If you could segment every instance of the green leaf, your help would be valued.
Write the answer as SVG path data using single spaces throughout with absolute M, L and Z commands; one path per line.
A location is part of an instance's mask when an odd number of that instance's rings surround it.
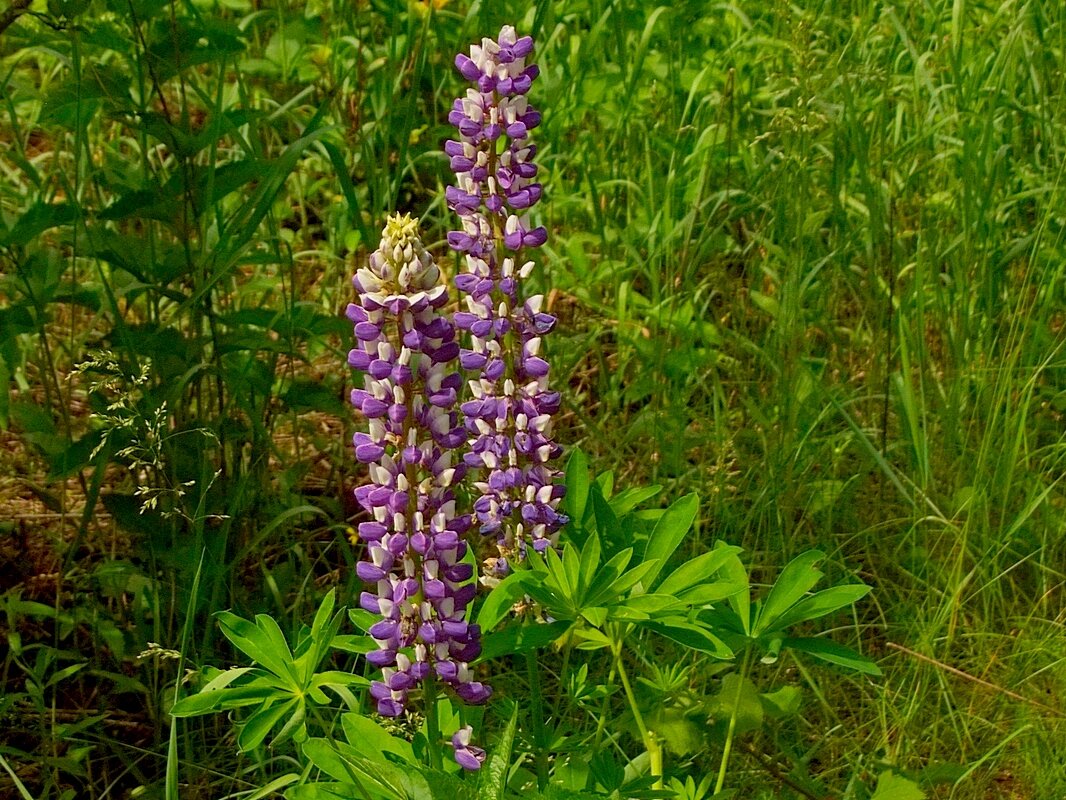
M 747 571 L 736 553 L 736 549 L 718 540 L 713 548 L 713 552 L 724 551 L 730 551 L 723 562 L 719 572 L 728 581 L 745 587 L 740 591 L 729 596 L 728 601 L 745 635 L 751 635 L 751 610 L 750 583 Z
M 623 619 L 645 619 L 653 617 L 661 617 L 665 611 L 679 612 L 681 604 L 679 600 L 669 595 L 655 594 L 639 594 L 630 597 L 620 604 L 612 608 L 612 617 Z
M 774 627 L 783 630 L 797 623 L 816 619 L 853 604 L 870 592 L 870 587 L 864 584 L 846 584 L 819 591 L 798 601 L 775 622 Z
M 334 636 L 329 645 L 334 649 L 349 653 L 364 654 L 378 648 L 371 637 L 364 635 L 345 634 Z
M 807 593 L 822 578 L 822 573 L 814 566 L 824 559 L 824 554 L 819 551 L 809 551 L 794 558 L 783 570 L 766 598 L 755 623 L 753 632 L 757 636 L 766 631 L 774 628 L 778 619 Z
M 800 711 L 802 706 L 802 693 L 800 688 L 796 686 L 785 686 L 773 692 L 760 694 L 765 714 L 776 719 L 784 718 L 797 715 Z
M 574 554 L 574 549 L 572 545 L 568 544 L 564 548 L 564 554 L 562 558 L 552 547 L 546 550 L 543 563 L 547 574 L 539 572 L 533 574 L 541 576 L 541 588 L 549 593 L 553 599 L 548 601 L 548 605 L 563 605 L 572 606 L 573 594 L 574 587 L 570 585 L 564 561 L 567 553 Z M 527 591 L 536 598 L 535 592 L 538 587 L 531 585 L 527 580 Z M 575 563 L 574 572 L 577 568 Z
M 566 493 L 562 503 L 564 511 L 569 517 L 573 526 L 580 527 L 581 523 L 584 518 L 589 492 L 589 475 L 586 455 L 578 448 L 574 448 L 567 462 L 565 470 L 565 479 Z
M 0 236 L 0 244 L 11 247 L 22 247 L 37 239 L 45 230 L 72 223 L 78 217 L 78 207 L 68 203 L 50 204 L 52 203 L 37 202 L 21 215 L 12 228 Z
M 742 548 L 731 546 L 723 546 L 704 553 L 688 561 L 668 575 L 655 590 L 661 593 L 679 595 L 687 589 L 707 581 L 724 565 L 727 559 L 740 553 Z
M 368 755 L 384 760 L 384 753 L 393 753 L 408 762 L 415 762 L 415 754 L 410 742 L 392 735 L 371 718 L 355 713 L 347 713 L 341 716 L 341 725 L 348 743 Z
M 248 795 L 242 795 L 242 800 L 259 800 L 272 796 L 283 788 L 300 780 L 301 776 L 297 773 L 288 773 L 275 779 Z
M 41 106 L 40 122 L 53 122 L 73 130 L 85 127 L 104 105 L 119 109 L 129 104 L 131 78 L 117 69 L 97 64 L 90 70 L 86 70 L 80 82 L 72 78 L 51 84 Z
M 607 620 L 608 612 L 607 608 L 596 606 L 581 609 L 580 616 L 595 628 L 602 628 Z
M 915 782 L 886 770 L 879 775 L 876 789 L 869 800 L 925 800 L 926 795 Z
M 340 623 L 340 614 L 333 616 L 335 605 L 335 589 L 331 589 L 323 599 L 317 611 L 311 627 L 310 635 L 312 646 L 308 654 L 304 656 L 302 665 L 301 676 L 305 684 L 310 680 L 314 670 L 328 651 Z
M 607 555 L 612 555 L 626 545 L 621 534 L 619 521 L 611 508 L 598 484 L 594 484 L 590 489 L 591 506 L 593 511 L 594 529 L 599 533 L 602 547 Z
M 644 562 L 657 560 L 659 565 L 646 576 L 648 585 L 652 585 L 659 574 L 692 526 L 697 516 L 699 505 L 698 495 L 692 493 L 681 498 L 664 511 L 650 534 L 643 557 Z
M 577 579 L 576 583 L 579 588 L 579 597 L 583 596 L 585 592 L 594 582 L 600 562 L 601 549 L 598 534 L 592 532 L 582 546 Z
M 576 547 L 568 543 L 563 548 L 561 561 L 562 569 L 562 578 L 560 583 L 567 598 L 577 600 L 580 596 L 582 584 L 581 579 L 582 575 L 581 560 Z M 599 547 L 594 548 L 594 554 L 598 557 Z M 552 559 L 550 553 L 555 551 L 550 551 L 547 561 L 551 563 Z
M 518 711 L 518 704 L 512 704 L 512 711 L 508 722 L 501 734 L 488 758 L 479 771 L 478 782 L 478 800 L 503 800 L 511 761 L 511 754 L 517 725 Z
M 827 662 L 873 676 L 880 677 L 882 673 L 875 663 L 851 649 L 824 638 L 784 638 L 783 646 L 806 653 Z
M 279 677 L 288 678 L 295 684 L 296 678 L 287 644 L 282 636 L 282 648 L 280 652 L 276 648 L 269 633 L 255 624 L 227 611 L 217 613 L 222 634 L 236 647 L 257 663 Z M 284 660 L 287 656 L 288 662 Z
M 343 687 L 350 686 L 369 686 L 370 681 L 366 678 L 360 675 L 340 670 L 328 670 L 323 672 L 315 673 L 310 682 L 310 688 L 330 687 L 339 686 Z
M 403 786 L 402 771 L 386 762 L 373 762 L 359 754 L 352 746 L 320 738 L 310 738 L 303 745 L 303 753 L 313 765 L 330 777 L 347 784 L 368 785 L 373 789 L 385 795 L 390 800 L 409 800 Z M 346 797 L 360 797 L 358 793 Z
M 728 726 L 730 719 L 735 716 L 735 733 L 744 733 L 756 730 L 762 726 L 764 717 L 763 707 L 758 690 L 753 682 L 737 673 L 732 672 L 723 676 L 721 689 L 712 702 L 712 714 L 718 727 Z
M 596 650 L 611 647 L 613 642 L 601 631 L 595 628 L 583 627 L 574 630 L 574 637 L 579 641 L 576 647 L 581 650 Z
M 305 722 L 306 716 L 306 704 L 294 698 L 296 704 L 294 712 L 285 720 L 280 730 L 271 742 L 271 747 L 276 747 L 293 737 L 298 743 L 307 739 L 307 730 Z
M 600 493 L 602 498 L 606 500 L 610 499 L 612 495 L 614 487 L 614 472 L 609 470 L 596 476 L 593 485 Z
M 252 714 L 243 726 L 237 740 L 239 749 L 243 752 L 248 752 L 258 747 L 276 724 L 288 715 L 298 711 L 297 706 L 302 704 L 298 698 L 293 698 L 287 701 L 264 707 Z
M 747 589 L 747 586 L 725 581 L 718 581 L 704 585 L 696 586 L 680 594 L 677 598 L 687 605 L 693 607 L 705 606 L 733 596 Z
M 659 494 L 663 488 L 657 484 L 653 486 L 627 489 L 617 494 L 608 501 L 613 512 L 620 518 L 631 512 L 634 508 Z
M 482 662 L 506 655 L 518 654 L 546 646 L 565 634 L 572 624 L 568 621 L 560 620 L 546 624 L 517 624 L 483 636 L 482 643 L 482 651 L 476 662 Z
M 526 591 L 524 583 L 528 578 L 529 572 L 514 572 L 502 580 L 487 596 L 478 613 L 477 623 L 484 632 L 492 631 L 510 612 L 517 601 L 525 595 Z
M 288 800 L 349 800 L 360 797 L 360 793 L 363 791 L 359 785 L 352 783 L 340 783 L 336 782 L 324 783 L 320 782 L 300 785 L 288 789 L 283 796 Z
M 655 734 L 661 738 L 671 752 L 683 756 L 699 752 L 707 746 L 700 726 L 686 715 L 683 709 L 658 706 L 647 718 L 648 728 L 654 730 Z
M 706 653 L 720 659 L 732 659 L 733 653 L 727 645 L 711 631 L 704 626 L 693 623 L 682 617 L 677 617 L 639 623 L 644 627 L 691 649 Z
M 288 675 L 295 679 L 297 675 L 293 663 L 293 656 L 285 636 L 277 622 L 274 618 L 266 614 L 257 614 L 255 618 L 256 627 L 265 635 L 269 644 L 270 651 L 281 664 L 286 672 L 276 673 L 281 677 Z
M 363 218 L 354 184 L 349 170 L 339 149 L 333 144 L 327 141 L 322 141 L 318 144 L 326 153 L 333 167 L 348 206 L 349 216 L 356 226 L 364 243 L 369 243 L 374 239 Z
M 197 716 L 243 706 L 260 704 L 272 698 L 279 699 L 289 696 L 288 694 L 267 686 L 256 686 L 254 687 L 236 687 L 209 691 L 205 691 L 183 698 L 173 705 L 170 712 L 172 716 L 180 718 Z
M 753 303 L 760 309 L 772 317 L 776 318 L 780 313 L 780 306 L 776 298 L 767 295 L 753 289 L 750 289 L 750 296 Z
M 611 583 L 604 593 L 610 601 L 620 596 L 638 584 L 650 583 L 647 576 L 656 571 L 659 565 L 658 560 L 646 560 L 627 571 Z M 629 549 L 618 555 L 632 553 Z
M 615 581 L 619 579 L 631 559 L 633 552 L 630 547 L 617 553 L 597 571 L 595 578 L 588 587 L 583 598 L 584 603 L 591 605 L 600 605 L 605 604 L 615 599 L 617 595 L 613 588 Z

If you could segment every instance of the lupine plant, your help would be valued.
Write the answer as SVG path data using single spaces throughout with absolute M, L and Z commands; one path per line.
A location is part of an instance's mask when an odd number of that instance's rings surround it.
M 478 800 L 512 797 L 703 797 L 711 790 L 723 798 L 734 739 L 751 730 L 752 705 L 772 717 L 793 713 L 798 689 L 760 695 L 750 678 L 753 654 L 772 664 L 786 647 L 866 674 L 878 674 L 871 661 L 821 638 L 791 635 L 792 628 L 854 603 L 868 591 L 861 583 L 811 593 L 822 553 L 805 553 L 789 564 L 763 600 L 751 600 L 751 583 L 737 548 L 722 543 L 682 560 L 676 556 L 699 516 L 699 498 L 688 494 L 662 510 L 640 508 L 659 493 L 660 487 L 616 489 L 610 472 L 593 478 L 583 453 L 573 449 L 564 475 L 553 465 L 563 449 L 552 440 L 552 419 L 562 400 L 551 388 L 543 341 L 557 321 L 524 286 L 548 233 L 529 214 L 542 195 L 530 133 L 542 118 L 526 99 L 539 70 L 529 62 L 534 42 L 506 25 L 495 40 L 486 38 L 454 61 L 470 86 L 448 114 L 458 133 L 444 147 L 456 179 L 444 196 L 461 224 L 446 237 L 462 264 L 455 281 L 463 302 L 451 314 L 448 288 L 411 215 L 388 218 L 379 245 L 352 280 L 358 297 L 346 310 L 357 342 L 347 361 L 361 377 L 350 396 L 364 423 L 353 439 L 355 456 L 369 478 L 354 491 L 362 516 L 357 527 L 362 553 L 356 572 L 367 587 L 350 617 L 364 633 L 341 634 L 331 595 L 291 652 L 276 622 L 260 614 L 254 623 L 224 613 L 225 635 L 260 666 L 207 672 L 200 694 L 178 701 L 175 717 L 253 706 L 237 740 L 242 749 L 257 750 L 276 725 L 275 745 L 294 740 L 301 769 L 273 781 L 292 800 L 345 797 L 433 800 L 473 795 L 459 775 L 476 770 Z M 482 711 L 494 693 L 477 675 L 486 662 L 524 656 L 529 682 L 528 715 L 497 701 Z M 669 755 L 691 753 L 693 740 L 718 751 L 717 770 L 696 783 L 670 774 Z M 717 694 L 691 694 L 684 708 L 646 697 L 649 686 L 675 695 L 696 669 L 721 677 Z M 579 653 L 602 651 L 609 666 L 605 682 L 591 685 L 588 664 L 574 664 Z M 474 742 L 490 717 L 507 718 L 491 757 Z M 330 648 L 357 655 L 354 676 L 330 668 L 318 673 Z M 544 660 L 551 660 L 568 692 L 549 708 Z M 641 672 L 656 651 L 679 656 L 677 669 Z M 346 743 L 333 734 L 327 687 L 348 707 L 338 718 Z M 629 753 L 629 733 L 645 751 L 620 765 L 610 751 Z M 455 764 L 440 758 L 449 738 Z M 333 782 L 311 782 L 311 766 Z M 739 673 L 727 666 L 737 655 L 743 660 Z M 437 690 L 449 686 L 460 704 Z M 563 716 L 578 733 L 564 734 Z M 312 718 L 322 736 L 310 736 Z M 521 766 L 528 755 L 535 773 Z

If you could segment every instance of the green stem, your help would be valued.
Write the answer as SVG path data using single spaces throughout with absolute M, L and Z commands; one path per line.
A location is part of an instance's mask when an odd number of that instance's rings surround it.
M 611 693 L 607 692 L 604 697 L 601 706 L 596 729 L 591 750 L 595 753 L 599 749 L 606 726 L 606 720 L 610 703 Z M 613 687 L 616 670 L 613 660 L 605 686 Z
M 663 779 L 663 756 L 662 749 L 656 738 L 655 733 L 647 728 L 628 677 L 622 658 L 623 636 L 612 640 L 612 652 L 614 656 L 615 666 L 618 673 L 632 713 L 643 743 L 650 759 L 650 771 L 655 781 L 653 789 L 664 789 Z
M 526 662 L 530 688 L 531 709 L 536 770 L 539 790 L 543 791 L 547 788 L 549 780 L 549 770 L 547 746 L 545 733 L 544 712 L 540 681 L 540 672 L 535 651 L 529 650 L 526 654 Z
M 426 734 L 428 742 L 429 764 L 432 769 L 438 770 L 442 769 L 441 738 L 437 713 L 437 689 L 435 681 L 431 677 L 424 680 L 424 695 Z
M 738 683 L 727 731 L 723 752 L 714 792 L 715 796 L 722 791 L 727 773 L 728 763 L 732 748 L 742 691 L 749 672 L 752 649 L 749 647 L 745 654 L 741 672 L 741 679 Z

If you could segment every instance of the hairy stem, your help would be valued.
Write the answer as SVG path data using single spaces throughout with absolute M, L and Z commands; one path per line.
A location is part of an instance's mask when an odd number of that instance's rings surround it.
M 726 777 L 736 726 L 742 690 L 749 671 L 752 650 L 749 647 L 745 654 L 741 672 L 741 679 L 738 683 L 730 716 L 725 742 L 714 793 L 717 794 L 722 791 Z
M 625 694 L 643 743 L 650 759 L 650 771 L 655 780 L 653 788 L 658 789 L 663 789 L 663 758 L 662 749 L 654 733 L 647 728 L 631 685 L 622 659 L 623 635 L 612 639 L 612 652 L 614 657 L 615 667 L 622 683 Z

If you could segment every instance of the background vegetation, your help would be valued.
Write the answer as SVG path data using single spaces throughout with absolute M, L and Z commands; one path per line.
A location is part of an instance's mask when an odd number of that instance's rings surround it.
M 232 660 L 210 612 L 271 613 L 295 631 L 332 586 L 348 606 L 358 594 L 349 492 L 361 477 L 348 448 L 355 421 L 346 404 L 349 277 L 393 208 L 421 216 L 442 262 L 455 271 L 445 245 L 446 111 L 461 87 L 451 57 L 508 21 L 536 38 L 542 74 L 531 96 L 546 118 L 536 133 L 547 196 L 540 212 L 550 233 L 541 280 L 561 324 L 552 338 L 553 374 L 566 399 L 557 437 L 625 486 L 664 484 L 668 498 L 697 490 L 704 501 L 689 557 L 720 539 L 743 547 L 752 573 L 769 580 L 790 557 L 813 546 L 827 553 L 830 578 L 863 580 L 875 589 L 833 633 L 879 663 L 883 678 L 853 677 L 788 656 L 753 670 L 756 685 L 799 687 L 803 713 L 747 731 L 735 754 L 733 782 L 742 797 L 867 797 L 885 769 L 913 778 L 931 798 L 1066 798 L 1065 488 L 1066 294 L 1062 171 L 1066 152 L 1066 7 L 1057 2 L 714 2 L 409 0 L 40 0 L 1 17 L 0 137 L 0 465 L 0 624 L 6 633 L 0 702 L 0 794 L 43 798 L 161 796 L 182 629 L 190 664 Z M 190 724 L 181 738 L 183 797 L 220 797 L 268 782 L 282 756 L 235 760 L 233 736 L 224 720 Z M 676 745 L 675 778 L 701 780 L 714 737 Z M 714 671 L 694 664 L 673 695 L 715 686 Z M 524 676 L 495 664 L 505 695 L 522 696 Z

